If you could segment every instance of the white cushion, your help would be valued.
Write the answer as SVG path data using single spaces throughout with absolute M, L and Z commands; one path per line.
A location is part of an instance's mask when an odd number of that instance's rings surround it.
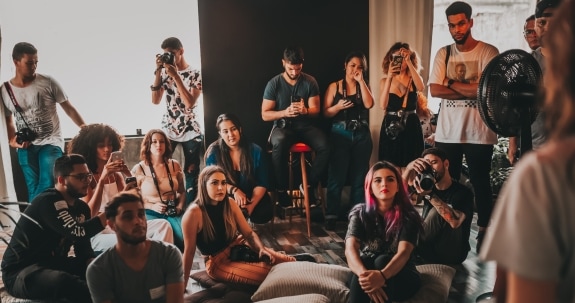
M 400 303 L 416 303 L 439 302 L 447 302 L 448 295 L 452 280 L 455 274 L 456 270 L 450 266 L 438 264 L 426 264 L 415 266 L 421 275 L 422 285 L 419 291 L 410 299 Z
M 330 303 L 329 298 L 323 295 L 319 294 L 303 294 L 305 295 L 289 296 L 276 298 L 262 301 L 258 301 L 257 303 L 313 303 Z

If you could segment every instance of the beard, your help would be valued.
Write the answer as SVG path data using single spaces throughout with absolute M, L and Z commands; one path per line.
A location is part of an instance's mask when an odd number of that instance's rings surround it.
M 458 40 L 453 37 L 452 37 L 455 43 L 459 45 L 465 44 L 465 43 L 468 38 L 470 34 L 470 30 L 468 30 L 463 36 L 462 38 Z
M 78 199 L 86 196 L 88 194 L 85 192 L 83 193 L 79 191 L 75 188 L 69 184 L 66 187 L 66 193 L 71 197 L 75 199 Z
M 121 230 L 117 229 L 116 233 L 120 238 L 122 241 L 130 245 L 137 245 L 145 241 L 146 239 L 146 234 L 145 234 L 141 236 L 133 236 Z

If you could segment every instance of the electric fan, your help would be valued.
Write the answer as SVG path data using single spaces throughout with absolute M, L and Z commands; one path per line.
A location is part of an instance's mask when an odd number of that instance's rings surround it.
M 488 127 L 500 136 L 511 137 L 518 136 L 520 141 L 519 145 L 521 155 L 532 148 L 531 125 L 537 116 L 538 112 L 538 106 L 535 98 L 542 73 L 538 63 L 532 55 L 522 50 L 514 49 L 502 53 L 494 58 L 488 63 L 481 76 L 478 87 L 478 102 L 480 115 Z

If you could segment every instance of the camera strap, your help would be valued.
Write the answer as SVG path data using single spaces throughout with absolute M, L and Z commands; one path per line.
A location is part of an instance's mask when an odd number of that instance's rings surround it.
M 149 163 L 152 165 L 149 165 L 151 173 L 156 189 L 157 189 L 160 200 L 163 204 L 164 203 L 166 202 L 163 200 L 161 191 L 160 191 L 158 179 L 152 164 L 153 163 Z M 166 169 L 169 182 L 171 189 L 172 192 L 174 192 L 174 185 L 168 164 L 164 159 L 164 162 Z M 176 198 L 175 196 L 174 199 Z
M 20 116 L 27 128 L 31 129 L 31 128 L 28 124 L 22 113 L 23 111 L 16 99 L 12 89 L 11 86 L 7 80 L 5 83 L 4 81 L 4 85 L 9 96 L 16 110 Z
M 343 99 L 347 99 L 347 84 L 345 78 L 343 78 L 342 81 L 342 93 Z M 355 81 L 356 85 L 356 100 L 364 101 L 362 99 L 362 97 L 359 82 Z M 345 121 L 349 121 L 348 114 L 348 109 L 344 109 Z M 361 115 L 359 111 L 358 112 L 358 116 L 356 120 L 361 121 Z M 336 84 L 337 86 L 337 81 Z

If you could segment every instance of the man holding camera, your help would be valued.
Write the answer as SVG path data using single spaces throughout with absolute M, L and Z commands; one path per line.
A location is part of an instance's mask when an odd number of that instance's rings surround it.
M 263 121 L 274 121 L 274 126 L 271 132 L 269 140 L 272 146 L 272 158 L 279 194 L 279 202 L 284 206 L 291 206 L 291 201 L 285 191 L 287 184 L 286 180 L 289 148 L 297 142 L 302 142 L 310 146 L 316 154 L 310 173 L 310 204 L 316 204 L 317 198 L 316 190 L 322 174 L 327 167 L 329 156 L 329 146 L 325 135 L 321 129 L 316 126 L 317 117 L 320 112 L 320 105 L 319 88 L 315 78 L 302 72 L 304 57 L 303 49 L 297 47 L 289 47 L 284 50 L 282 62 L 284 71 L 270 80 L 267 84 L 264 92 L 261 112 Z
M 452 179 L 449 170 L 449 161 L 445 152 L 437 148 L 428 148 L 422 154 L 422 158 L 416 159 L 408 164 L 403 174 L 403 178 L 418 194 L 424 201 L 422 216 L 424 221 L 423 226 L 424 230 L 420 237 L 416 251 L 421 258 L 427 263 L 460 264 L 465 260 L 470 249 L 469 238 L 473 214 L 473 193 L 467 187 Z
M 63 154 L 64 140 L 61 131 L 56 104 L 60 105 L 73 122 L 80 127 L 84 126 L 85 122 L 74 106 L 69 101 L 67 96 L 58 82 L 50 76 L 36 73 L 38 58 L 37 50 L 31 43 L 21 42 L 14 46 L 12 56 L 15 67 L 15 76 L 0 87 L 0 98 L 5 106 L 7 130 L 10 146 L 17 149 L 18 159 L 24 175 L 28 191 L 28 201 L 32 201 L 38 194 L 55 185 L 52 173 L 55 160 Z
M 200 155 L 203 139 L 203 135 L 197 112 L 197 101 L 202 89 L 201 76 L 200 71 L 192 68 L 186 61 L 183 55 L 184 49 L 180 39 L 171 37 L 164 40 L 161 45 L 164 53 L 156 56 L 156 66 L 154 82 L 151 87 L 153 104 L 159 104 L 165 91 L 166 95 L 166 111 L 162 119 L 162 129 L 168 137 L 173 151 L 181 143 L 184 156 L 184 168 L 187 198 L 187 203 L 193 201 L 197 194 L 197 182 L 200 166 Z

